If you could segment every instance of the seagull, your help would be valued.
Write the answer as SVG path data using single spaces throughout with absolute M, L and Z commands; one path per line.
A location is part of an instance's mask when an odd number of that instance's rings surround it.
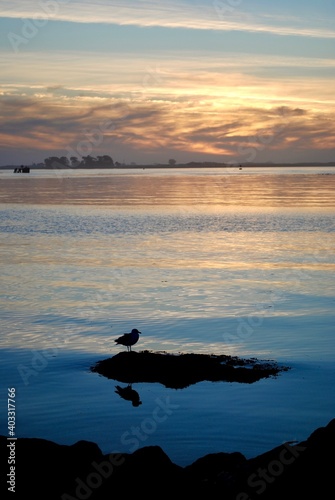
M 116 343 L 122 345 L 127 346 L 128 353 L 130 350 L 131 352 L 131 346 L 135 344 L 139 339 L 139 334 L 141 334 L 141 332 L 136 329 L 131 329 L 133 330 L 129 333 L 125 333 L 120 337 L 115 340 Z

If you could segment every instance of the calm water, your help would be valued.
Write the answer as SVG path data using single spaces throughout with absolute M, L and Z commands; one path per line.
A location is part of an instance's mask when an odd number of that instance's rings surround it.
M 6 434 L 6 409 L 7 387 L 15 387 L 17 392 L 17 436 L 49 438 L 60 443 L 71 444 L 80 439 L 93 440 L 105 452 L 118 451 L 131 452 L 141 446 L 159 444 L 175 463 L 186 465 L 205 454 L 220 451 L 240 451 L 250 458 L 286 440 L 303 440 L 318 426 L 326 425 L 335 415 L 334 373 L 335 239 L 335 168 L 230 169 L 194 170 L 60 171 L 34 171 L 28 175 L 0 171 L 1 334 L 0 342 L 1 404 L 1 434 Z M 251 385 L 206 382 L 181 390 L 166 389 L 158 384 L 134 384 L 143 404 L 136 408 L 115 393 L 117 383 L 89 372 L 91 364 L 120 352 L 113 339 L 134 327 L 143 332 L 136 349 L 165 350 L 171 352 L 223 353 L 272 359 L 292 367 L 278 377 Z M 158 408 L 164 419 L 154 420 Z

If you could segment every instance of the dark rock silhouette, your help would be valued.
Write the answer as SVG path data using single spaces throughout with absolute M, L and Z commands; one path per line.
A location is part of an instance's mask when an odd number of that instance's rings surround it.
M 173 463 L 160 447 L 154 446 L 141 448 L 130 454 L 121 454 L 113 453 L 104 455 L 95 443 L 81 441 L 71 446 L 65 446 L 41 439 L 18 438 L 15 442 L 16 453 L 15 474 L 15 495 L 8 492 L 4 479 L 0 498 L 14 498 L 20 500 L 31 498 L 35 500 L 69 500 L 80 499 L 105 500 L 119 496 L 126 498 L 133 496 L 156 499 L 171 495 L 175 498 L 185 497 L 232 500 L 292 500 L 308 498 L 319 499 L 330 498 L 334 487 L 333 480 L 333 452 L 335 445 L 335 418 L 326 427 L 317 429 L 306 441 L 296 444 L 285 443 L 263 454 L 248 460 L 240 453 L 218 453 L 205 456 L 186 467 L 181 467 Z M 8 471 L 9 441 L 6 436 L 0 436 L 0 449 L 1 471 Z
M 244 359 L 223 355 L 189 354 L 179 354 L 155 353 L 147 351 L 133 352 L 122 352 L 112 357 L 98 362 L 91 370 L 111 379 L 126 383 L 139 382 L 158 382 L 169 388 L 183 388 L 201 381 L 222 381 L 246 383 L 252 383 L 264 378 L 276 376 L 281 371 L 287 370 L 287 367 L 280 367 L 273 361 L 261 362 L 254 358 L 250 359 Z

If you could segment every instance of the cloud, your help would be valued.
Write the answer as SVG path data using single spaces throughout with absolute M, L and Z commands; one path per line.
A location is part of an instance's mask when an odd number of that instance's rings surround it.
M 302 116 L 307 115 L 307 111 L 303 109 L 299 108 L 290 108 L 286 106 L 282 106 L 277 108 L 274 111 L 284 117 Z
M 2 2 L 2 17 L 35 19 L 37 22 L 43 19 L 82 23 L 98 23 L 152 27 L 181 28 L 203 30 L 234 31 L 243 31 L 257 33 L 266 33 L 285 36 L 296 36 L 326 38 L 335 38 L 335 30 L 324 24 L 318 27 L 314 26 L 313 19 L 309 19 L 305 16 L 300 17 L 288 16 L 285 20 L 282 16 L 267 15 L 266 13 L 256 14 L 241 3 L 235 7 L 224 0 L 199 3 L 195 5 L 184 0 L 165 2 L 160 2 L 145 0 L 138 0 L 118 1 L 108 0 L 96 2 L 85 0 L 72 1 L 66 0 L 33 0 L 28 2 L 24 0 L 6 0 Z
M 182 103 L 170 96 L 170 100 L 158 100 L 153 98 L 137 99 L 113 98 L 100 100 L 88 97 L 61 98 L 57 95 L 39 93 L 35 96 L 19 95 L 0 95 L 0 119 L 2 126 L 0 137 L 0 146 L 4 148 L 35 148 L 47 156 L 56 150 L 68 156 L 82 156 L 88 154 L 114 154 L 114 150 L 132 152 L 135 161 L 141 153 L 156 154 L 164 157 L 165 151 L 188 152 L 191 159 L 193 154 L 214 155 L 227 158 L 236 158 L 236 162 L 253 161 L 252 153 L 266 150 L 270 152 L 283 150 L 288 147 L 322 150 L 334 148 L 335 128 L 330 112 L 321 112 L 294 106 L 226 106 L 224 101 L 220 104 L 210 99 L 199 101 L 191 97 Z
M 247 54 L 236 55 L 229 53 L 198 53 L 197 57 L 189 51 L 131 54 L 88 53 L 77 51 L 54 51 L 51 58 L 49 52 L 23 52 L 15 55 L 14 62 L 12 54 L 0 53 L 0 60 L 2 71 L 2 84 L 0 88 L 3 92 L 24 92 L 30 95 L 37 93 L 56 95 L 63 98 L 73 99 L 77 96 L 100 100 L 120 97 L 144 100 L 148 97 L 160 100 L 179 99 L 180 103 L 190 98 L 210 100 L 224 100 L 227 106 L 234 105 L 238 102 L 245 106 L 245 101 L 268 101 L 272 106 L 276 100 L 279 106 L 294 102 L 297 108 L 314 102 L 314 106 L 323 107 L 334 103 L 331 75 L 335 67 L 335 61 L 330 59 L 259 55 L 252 57 Z M 311 75 L 307 78 L 301 78 L 301 68 Z

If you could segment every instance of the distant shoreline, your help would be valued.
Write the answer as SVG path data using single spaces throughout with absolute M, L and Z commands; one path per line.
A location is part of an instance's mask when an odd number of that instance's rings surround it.
M 114 166 L 116 165 L 108 166 L 80 166 L 76 167 L 66 166 L 62 167 L 60 166 L 56 168 L 44 166 L 26 165 L 32 170 L 98 170 L 102 169 L 109 170 L 123 170 L 136 169 L 140 170 L 147 169 L 162 169 L 173 170 L 183 168 L 188 168 L 192 169 L 197 168 L 201 169 L 216 168 L 255 168 L 253 167 L 270 168 L 297 167 L 335 167 L 335 162 L 321 163 L 278 163 L 255 163 L 239 164 L 211 163 L 203 162 L 205 163 L 191 162 L 193 163 L 179 164 L 173 166 L 165 164 L 147 165 L 122 165 Z M 20 167 L 20 165 L 5 165 L 0 166 L 0 170 L 13 170 Z

